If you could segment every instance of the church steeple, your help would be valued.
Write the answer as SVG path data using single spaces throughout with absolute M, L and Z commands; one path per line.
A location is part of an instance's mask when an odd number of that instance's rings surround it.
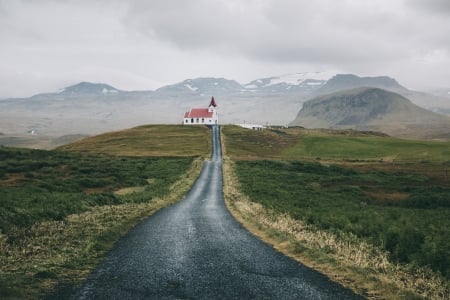
M 210 105 L 209 103 L 209 108 L 214 107 L 214 108 L 218 106 L 217 105 L 213 96 L 211 99 Z

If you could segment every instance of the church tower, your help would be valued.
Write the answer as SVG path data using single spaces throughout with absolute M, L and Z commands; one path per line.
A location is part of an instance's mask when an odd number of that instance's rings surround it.
M 209 105 L 208 110 L 210 112 L 215 112 L 215 107 L 216 109 L 217 105 L 215 101 L 214 97 L 212 97 Z

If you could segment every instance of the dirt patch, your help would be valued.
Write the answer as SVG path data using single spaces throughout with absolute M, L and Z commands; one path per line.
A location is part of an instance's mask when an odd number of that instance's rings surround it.
M 8 174 L 6 179 L 4 179 L 0 180 L 0 185 L 7 187 L 17 187 L 22 186 L 25 180 L 25 175 L 22 173 L 16 173 L 12 174 Z
M 109 190 L 111 188 L 109 187 L 100 187 L 96 188 L 90 188 L 84 189 L 84 193 L 88 195 L 97 194 L 105 192 Z
M 135 187 L 129 187 L 120 189 L 114 192 L 114 194 L 119 195 L 125 195 L 134 193 L 143 192 L 145 190 L 146 186 L 137 186 Z
M 396 191 L 380 191 L 378 192 L 366 192 L 366 195 L 370 196 L 372 198 L 377 201 L 401 201 L 406 200 L 409 196 L 409 194 Z

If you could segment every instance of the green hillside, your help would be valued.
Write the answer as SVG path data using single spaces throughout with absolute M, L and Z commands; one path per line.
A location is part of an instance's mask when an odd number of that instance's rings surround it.
M 58 150 L 86 153 L 101 153 L 124 156 L 205 156 L 210 154 L 211 150 L 211 145 L 209 137 L 210 133 L 208 128 L 203 126 L 163 125 L 162 125 L 146 125 L 125 130 L 103 134 L 87 138 L 81 140 L 58 148 Z
M 279 159 L 333 160 L 338 161 L 359 161 L 422 162 L 426 161 L 433 162 L 450 161 L 450 141 L 439 142 L 393 138 L 376 132 L 362 132 L 351 130 L 310 130 L 297 128 L 266 130 L 262 132 L 249 130 L 235 126 L 225 126 L 223 130 L 228 155 L 235 159 L 255 158 L 262 159 L 274 158 Z
M 446 161 L 450 159 L 450 142 L 434 142 L 414 140 L 406 140 L 394 138 L 374 136 L 367 136 L 363 137 L 359 136 L 319 135 L 304 135 L 294 147 L 285 150 L 282 155 L 286 158 L 311 158 L 333 160 L 348 160 L 352 161 L 363 160 L 369 160 L 398 161 L 402 162 L 409 161 L 434 161 L 432 162 Z

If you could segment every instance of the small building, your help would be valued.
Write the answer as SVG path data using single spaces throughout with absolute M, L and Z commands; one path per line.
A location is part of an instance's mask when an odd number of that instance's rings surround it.
M 213 96 L 208 107 L 209 108 L 193 108 L 186 112 L 185 112 L 183 120 L 183 124 L 188 125 L 214 125 L 218 124 L 218 115 L 216 107 L 218 107 Z
M 259 131 L 263 131 L 266 127 L 262 125 L 258 124 L 251 124 L 246 123 L 242 124 L 237 124 L 238 126 L 249 129 Z

